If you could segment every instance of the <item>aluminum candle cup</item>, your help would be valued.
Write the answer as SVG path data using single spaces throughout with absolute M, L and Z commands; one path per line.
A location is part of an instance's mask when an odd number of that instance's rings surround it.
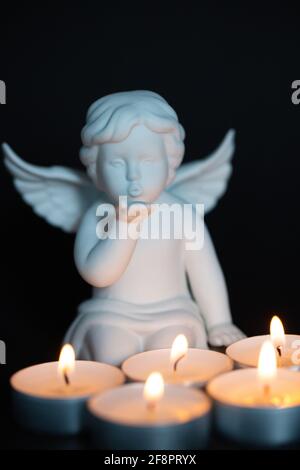
M 233 366 L 232 362 L 226 355 L 214 351 L 189 348 L 185 356 L 179 361 L 175 372 L 170 359 L 171 349 L 163 349 L 144 352 L 133 356 L 124 361 L 121 368 L 129 380 L 139 382 L 144 382 L 152 371 L 159 371 L 162 375 L 166 383 L 177 384 L 200 387 L 204 386 L 210 379 L 219 374 L 231 370 Z
M 123 449 L 130 450 L 140 450 L 197 449 L 204 448 L 207 444 L 210 432 L 210 419 L 211 403 L 209 398 L 202 391 L 177 385 L 166 385 L 163 396 L 155 408 L 148 408 L 143 395 L 144 385 L 135 383 L 124 385 L 89 399 L 88 403 L 89 419 L 88 423 L 93 441 L 98 448 L 119 450 Z
M 214 379 L 208 384 L 207 391 L 214 401 L 214 416 L 217 429 L 225 436 L 239 442 L 262 447 L 277 446 L 300 440 L 300 373 L 285 369 L 280 369 L 270 386 L 270 394 L 268 400 L 264 397 L 262 384 L 258 379 L 256 369 L 243 369 L 229 372 Z
M 270 335 L 261 335 L 259 336 L 251 337 L 240 340 L 232 344 L 226 349 L 226 353 L 234 362 L 236 367 L 257 367 L 259 354 L 263 342 L 270 339 Z M 277 365 L 280 367 L 291 368 L 296 370 L 300 369 L 300 335 L 293 335 L 285 334 L 285 343 L 282 349 L 282 356 L 278 358 Z
M 54 434 L 76 434 L 83 428 L 86 401 L 92 395 L 124 383 L 124 375 L 118 368 L 109 365 L 90 361 L 76 361 L 74 371 L 71 376 L 69 386 L 65 383 L 63 377 L 58 375 L 58 362 L 45 363 L 26 368 L 14 374 L 10 381 L 13 392 L 13 403 L 16 420 L 24 427 L 33 431 Z

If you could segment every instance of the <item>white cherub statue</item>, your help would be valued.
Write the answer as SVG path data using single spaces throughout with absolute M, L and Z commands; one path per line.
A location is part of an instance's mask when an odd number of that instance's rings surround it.
M 65 336 L 65 341 L 72 343 L 79 358 L 96 360 L 117 365 L 130 355 L 147 350 L 170 347 L 175 337 L 181 333 L 187 337 L 190 347 L 207 348 L 207 340 L 211 346 L 227 345 L 245 336 L 232 322 L 224 278 L 209 234 L 204 225 L 203 215 L 195 208 L 195 204 L 203 204 L 205 212 L 211 210 L 225 191 L 231 171 L 231 160 L 234 149 L 234 131 L 229 131 L 219 148 L 207 159 L 186 164 L 179 168 L 184 154 L 184 131 L 175 112 L 161 96 L 151 91 L 132 91 L 112 94 L 99 99 L 90 106 L 82 133 L 83 146 L 79 155 L 87 170 L 87 174 L 63 167 L 42 168 L 22 161 L 7 144 L 3 144 L 6 166 L 13 176 L 16 188 L 37 214 L 68 232 L 77 232 L 75 244 L 75 262 L 80 274 L 93 288 L 93 297 L 79 305 L 79 313 Z M 194 217 L 205 237 L 200 249 L 187 249 L 191 239 L 189 231 L 184 231 L 184 236 L 176 236 L 183 217 L 174 217 L 169 224 L 172 232 L 169 237 L 145 237 L 144 226 L 159 227 L 161 207 L 167 208 L 174 205 L 181 208 L 187 206 L 188 221 Z M 135 236 L 110 236 L 111 232 L 117 233 L 134 227 Z M 128 212 L 119 202 L 127 197 Z M 109 215 L 103 219 L 103 206 Z M 108 207 L 116 208 L 114 217 Z

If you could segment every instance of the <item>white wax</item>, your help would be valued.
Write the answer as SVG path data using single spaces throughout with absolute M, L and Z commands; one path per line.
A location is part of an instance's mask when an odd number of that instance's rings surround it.
M 88 403 L 88 409 L 94 415 L 107 421 L 125 425 L 138 426 L 157 426 L 175 424 L 182 424 L 207 414 L 210 410 L 211 406 L 209 398 L 199 390 L 173 385 L 165 385 L 164 395 L 155 408 L 156 409 L 149 409 L 143 396 L 144 384 L 129 384 L 107 391 L 100 395 L 90 399 Z
M 300 375 L 298 372 L 286 369 L 277 370 L 277 376 L 270 381 L 269 396 L 264 396 L 264 385 L 258 376 L 257 369 L 242 369 L 229 372 L 214 379 L 208 384 L 207 389 L 208 394 L 214 399 L 222 403 L 238 406 L 253 408 L 264 407 L 271 409 L 285 408 L 287 407 L 300 406 Z
M 70 376 L 70 384 L 66 385 L 63 377 L 58 372 L 58 362 L 45 363 L 31 366 L 15 373 L 11 378 L 11 386 L 16 390 L 25 394 L 32 395 L 37 397 L 59 399 L 67 399 L 83 397 L 98 393 L 108 388 L 122 384 L 124 381 L 124 377 L 121 371 L 115 367 L 109 365 L 91 361 L 76 361 L 75 370 Z
M 270 335 L 261 335 L 242 339 L 232 344 L 226 349 L 226 353 L 230 358 L 241 366 L 253 367 L 257 367 L 260 350 L 265 340 L 270 340 Z M 292 356 L 296 349 L 292 347 L 293 342 L 299 351 L 300 347 L 300 335 L 291 335 L 287 334 L 285 337 L 285 344 L 282 349 L 282 357 L 278 357 L 278 367 L 288 367 L 299 366 L 300 364 L 295 364 L 292 360 Z M 298 356 L 298 360 L 300 363 L 300 353 Z M 296 341 L 298 341 L 298 347 L 297 345 Z
M 75 434 L 81 431 L 85 424 L 85 403 L 90 396 L 121 384 L 124 382 L 124 374 L 117 368 L 109 365 L 90 361 L 76 361 L 74 372 L 70 376 L 70 385 L 66 384 L 63 378 L 58 372 L 58 363 L 54 362 L 35 365 L 24 369 L 14 374 L 10 381 L 13 392 L 13 401 L 15 418 L 22 426 L 39 433 L 64 434 Z
M 221 373 L 231 370 L 233 366 L 232 362 L 226 355 L 214 351 L 197 349 L 190 348 L 185 357 L 179 361 L 176 371 L 174 371 L 170 360 L 171 349 L 163 349 L 144 352 L 131 357 L 124 361 L 122 365 L 122 369 L 125 374 L 130 380 L 144 382 L 152 372 L 156 371 L 161 373 L 166 383 L 177 384 L 203 386 L 213 377 Z
M 213 379 L 207 386 L 207 391 L 210 397 L 214 399 L 214 419 L 218 432 L 233 440 L 252 446 L 266 448 L 284 445 L 294 441 L 299 441 L 300 435 L 300 376 L 299 372 L 283 368 L 277 370 L 277 376 L 270 380 L 268 384 L 262 383 L 256 368 L 246 368 L 232 371 Z

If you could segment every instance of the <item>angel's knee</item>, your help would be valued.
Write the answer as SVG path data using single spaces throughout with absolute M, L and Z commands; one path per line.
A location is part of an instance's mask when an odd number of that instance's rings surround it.
M 145 350 L 161 349 L 166 348 L 170 348 L 173 342 L 177 335 L 182 334 L 186 336 L 188 343 L 190 347 L 195 347 L 196 340 L 196 336 L 192 328 L 182 325 L 172 326 L 166 327 L 148 336 L 145 341 Z
M 119 327 L 108 325 L 95 325 L 87 332 L 83 346 L 89 354 L 90 359 L 118 366 L 128 357 L 142 351 L 140 338 L 135 334 L 129 331 Z

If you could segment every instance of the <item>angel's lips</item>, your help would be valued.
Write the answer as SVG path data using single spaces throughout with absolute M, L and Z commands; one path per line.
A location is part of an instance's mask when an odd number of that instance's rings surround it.
M 142 187 L 138 184 L 133 184 L 129 186 L 128 191 L 129 196 L 134 197 L 140 196 L 143 192 Z

